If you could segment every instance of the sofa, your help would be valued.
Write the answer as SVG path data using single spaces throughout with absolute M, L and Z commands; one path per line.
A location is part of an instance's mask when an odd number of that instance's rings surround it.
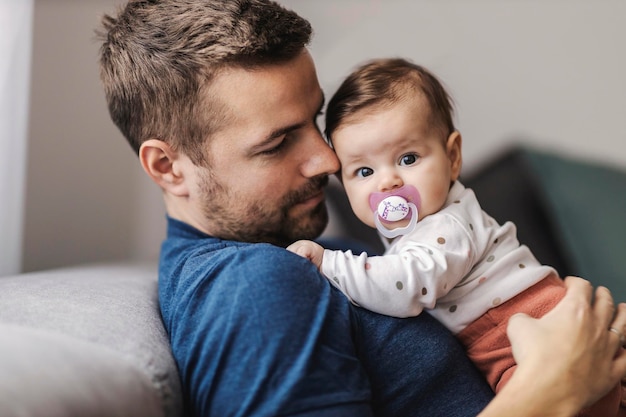
M 180 381 L 158 310 L 156 264 L 115 263 L 82 265 L 0 278 L 0 417 L 183 417 L 184 412 Z M 520 240 L 532 247 L 538 259 L 556 267 L 562 275 L 574 274 L 586 277 L 595 284 L 609 286 L 618 301 L 626 301 L 626 278 L 622 258 L 626 252 L 626 173 L 621 169 L 521 147 L 514 147 L 496 156 L 480 168 L 462 178 L 463 183 L 475 190 L 485 209 L 500 222 L 511 220 L 517 224 Z M 332 221 L 323 238 L 376 253 L 383 249 L 375 232 L 361 225 L 354 217 L 337 181 L 328 186 L 328 202 Z
M 182 417 L 183 413 L 181 389 L 177 371 L 158 309 L 157 288 L 157 270 L 155 265 L 115 263 L 84 265 L 0 278 L 0 416 L 5 417 Z

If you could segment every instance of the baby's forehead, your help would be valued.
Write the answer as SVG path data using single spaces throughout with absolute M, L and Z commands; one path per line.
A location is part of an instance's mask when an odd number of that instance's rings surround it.
M 397 109 L 410 107 L 412 111 L 415 111 L 416 116 L 423 115 L 427 117 L 431 114 L 430 104 L 423 93 L 411 92 L 410 94 L 406 94 L 399 97 L 395 96 L 393 98 L 383 97 L 377 100 L 355 110 L 351 113 L 343 117 L 338 124 L 336 130 L 349 125 L 359 124 L 381 113 L 392 111 Z

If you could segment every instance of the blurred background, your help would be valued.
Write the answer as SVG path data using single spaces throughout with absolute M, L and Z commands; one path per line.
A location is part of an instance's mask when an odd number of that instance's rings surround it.
M 456 103 L 458 127 L 464 138 L 464 171 L 475 170 L 512 144 L 518 143 L 626 170 L 625 130 L 626 112 L 626 24 L 626 2 L 620 0 L 284 0 L 280 1 L 310 20 L 316 33 L 311 48 L 323 89 L 329 98 L 345 75 L 366 59 L 385 56 L 404 56 L 433 70 L 447 86 Z M 13 31 L 3 36 L 0 86 L 2 117 L 0 121 L 0 247 L 0 274 L 93 262 L 156 260 L 165 229 L 164 212 L 159 189 L 144 176 L 133 152 L 110 121 L 98 77 L 98 44 L 94 34 L 103 13 L 113 13 L 122 0 L 0 0 L 0 31 Z

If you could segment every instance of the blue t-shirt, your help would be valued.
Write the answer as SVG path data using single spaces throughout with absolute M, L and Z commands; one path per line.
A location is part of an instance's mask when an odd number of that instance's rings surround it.
M 194 416 L 372 416 L 372 408 L 377 415 L 435 415 L 432 410 L 441 410 L 440 416 L 474 416 L 492 396 L 454 343 L 451 348 L 446 331 L 431 319 L 417 320 L 421 324 L 425 320 L 430 330 L 416 331 L 401 325 L 401 320 L 378 315 L 355 307 L 320 274 L 312 263 L 281 248 L 267 244 L 254 244 L 222 240 L 209 236 L 182 222 L 168 217 L 168 235 L 162 246 L 159 275 L 159 296 L 162 314 L 181 377 L 186 405 Z M 453 400 L 440 388 L 449 385 L 465 391 Z M 425 354 L 422 339 L 435 341 Z M 459 372 L 455 356 L 463 357 Z M 434 353 L 437 358 L 434 365 L 427 364 Z M 436 334 L 431 338 L 425 336 L 425 332 Z M 413 404 L 413 398 L 425 406 Z

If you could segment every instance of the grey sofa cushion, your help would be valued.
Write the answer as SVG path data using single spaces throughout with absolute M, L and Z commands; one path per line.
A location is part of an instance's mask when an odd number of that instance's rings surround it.
M 107 348 L 97 344 L 83 341 L 57 333 L 19 326 L 0 324 L 0 333 L 3 339 L 0 345 L 0 367 L 2 374 L 0 381 L 0 414 L 5 417 L 39 416 L 54 417 L 81 416 L 98 417 L 163 416 L 162 402 L 147 374 L 130 361 Z
M 158 310 L 156 265 L 92 265 L 0 278 L 0 373 L 9 386 L 0 385 L 0 410 L 15 409 L 15 416 L 135 416 L 182 416 L 182 400 L 176 368 Z

